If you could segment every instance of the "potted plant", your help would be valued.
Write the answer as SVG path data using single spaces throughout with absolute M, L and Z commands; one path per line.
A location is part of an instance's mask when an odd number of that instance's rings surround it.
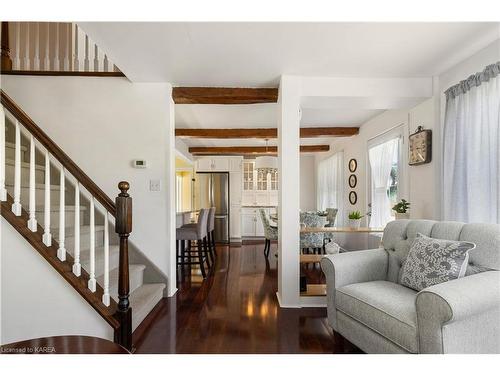
M 410 205 L 411 204 L 404 199 L 403 199 L 395 205 L 395 206 L 391 209 L 395 211 L 395 215 L 396 219 L 409 219 L 409 212 L 408 212 Z
M 364 216 L 365 215 L 361 215 L 360 211 L 351 211 L 348 216 L 349 220 L 349 224 L 350 228 L 354 229 L 358 229 L 360 226 L 361 220 Z

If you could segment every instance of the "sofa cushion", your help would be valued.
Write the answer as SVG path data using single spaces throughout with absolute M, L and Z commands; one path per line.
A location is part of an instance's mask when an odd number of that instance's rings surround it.
M 474 243 L 431 238 L 419 233 L 412 244 L 406 260 L 402 266 L 400 283 L 418 291 L 434 285 L 462 277 L 464 276 L 468 263 L 468 251 L 475 247 Z
M 418 345 L 415 303 L 417 292 L 399 284 L 387 281 L 373 281 L 342 286 L 336 290 L 335 303 L 337 309 L 410 352 L 418 353 Z

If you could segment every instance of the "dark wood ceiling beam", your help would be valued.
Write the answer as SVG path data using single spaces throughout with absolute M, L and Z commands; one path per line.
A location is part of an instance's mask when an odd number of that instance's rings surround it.
M 172 93 L 173 99 L 175 104 L 246 104 L 269 103 L 276 103 L 278 99 L 278 88 L 234 88 L 212 87 L 174 87 Z
M 233 146 L 229 147 L 190 147 L 189 152 L 194 155 L 250 155 L 248 154 L 257 155 L 273 155 L 277 154 L 277 146 Z M 300 148 L 300 152 L 326 152 L 330 150 L 329 145 L 301 145 Z
M 255 128 L 253 129 L 175 129 L 175 135 L 182 137 L 200 138 L 223 139 L 250 138 L 267 139 L 277 138 L 277 128 Z M 315 127 L 311 128 L 300 128 L 300 138 L 333 137 L 345 137 L 355 135 L 359 133 L 359 127 Z

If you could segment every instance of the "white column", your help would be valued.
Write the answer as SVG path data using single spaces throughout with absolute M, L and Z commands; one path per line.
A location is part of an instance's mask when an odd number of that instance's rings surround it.
M 98 72 L 99 70 L 99 50 L 97 45 L 95 43 L 94 45 L 94 55 L 93 66 L 93 70 L 94 72 Z
M 74 263 L 72 269 L 73 273 L 77 276 L 81 276 L 80 252 L 80 194 L 79 183 L 76 179 L 75 184 L 75 196 L 74 201 L 75 199 L 74 228 Z
M 33 66 L 34 64 L 34 70 L 39 72 L 40 68 L 40 59 L 39 55 L 40 39 L 39 27 L 40 23 L 36 22 L 35 24 L 34 41 L 35 48 Z
M 53 70 L 56 71 L 60 71 L 60 67 L 59 50 L 59 42 L 60 44 L 59 35 L 59 31 L 60 23 L 55 23 L 55 42 L 54 57 Z
M 33 232 L 37 232 L 37 222 L 35 213 L 36 209 L 36 187 L 35 164 L 35 143 L 33 135 L 30 134 L 30 161 L 29 184 L 29 219 L 27 224 L 29 229 Z
M 88 288 L 93 292 L 97 291 L 96 290 L 95 267 L 95 211 L 94 198 L 92 195 L 90 198 L 90 270 L 89 275 L 90 277 L 88 281 Z
M 5 113 L 2 105 L 0 105 L 0 201 L 7 201 L 7 193 L 5 185 Z
M 43 243 L 48 247 L 50 247 L 52 243 L 52 236 L 50 232 L 51 219 L 50 216 L 51 207 L 50 190 L 50 156 L 48 150 L 45 150 L 45 181 L 44 185 L 45 189 L 44 194 L 44 233 L 42 237 Z
M 20 203 L 21 183 L 21 147 L 20 124 L 16 119 L 15 128 L 15 155 L 14 188 L 14 202 L 12 206 L 12 212 L 17 216 L 21 216 L 22 208 Z
M 108 213 L 109 212 L 105 211 L 104 222 L 104 279 L 103 292 L 102 301 L 105 306 L 110 306 L 109 281 L 109 220 Z
M 57 257 L 62 261 L 66 261 L 65 237 L 65 173 L 64 168 L 61 164 L 60 173 L 60 189 L 59 212 L 59 237 L 58 241 L 59 243 L 59 247 L 57 251 Z
M 279 89 L 278 110 L 278 171 L 279 177 L 278 210 L 279 217 L 278 224 L 278 299 L 281 307 L 300 307 L 299 285 L 300 227 L 299 220 L 300 198 L 300 156 L 299 152 L 300 144 L 300 118 L 299 114 L 300 102 L 300 77 L 282 76 Z
M 51 23 L 47 22 L 46 35 L 45 49 L 44 66 L 44 70 L 46 71 L 50 71 L 50 24 Z

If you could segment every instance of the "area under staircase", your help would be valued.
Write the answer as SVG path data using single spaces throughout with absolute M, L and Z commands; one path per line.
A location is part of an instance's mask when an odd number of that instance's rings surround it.
M 6 94 L 2 90 L 0 113 L 0 188 L 1 214 L 94 308 L 115 330 L 115 340 L 131 349 L 131 334 L 164 296 L 165 283 L 145 281 L 146 264 L 128 264 L 128 233 L 131 222 L 131 198 L 127 194 L 128 184 L 120 184 L 121 193 L 114 203 Z

